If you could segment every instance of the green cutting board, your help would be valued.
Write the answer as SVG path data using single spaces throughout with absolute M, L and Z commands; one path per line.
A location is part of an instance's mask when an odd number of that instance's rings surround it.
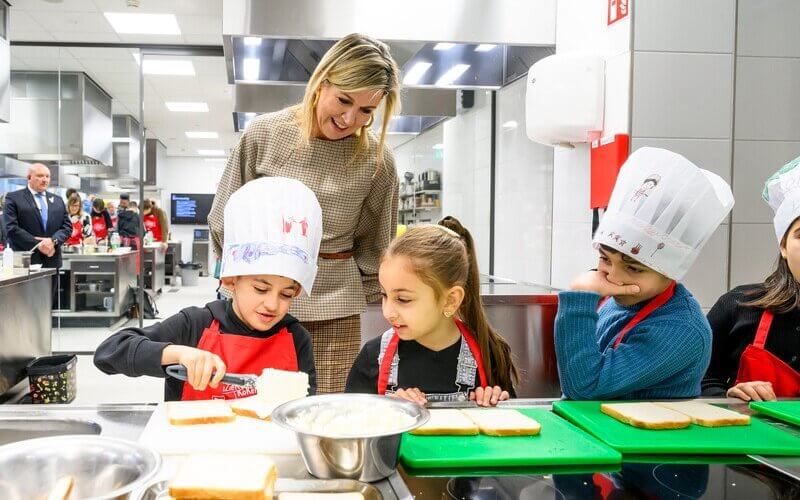
M 750 454 L 767 455 L 800 455 L 800 439 L 756 417 L 751 417 L 751 424 L 744 426 L 731 426 L 711 428 L 693 425 L 683 429 L 667 430 L 650 430 L 637 428 L 623 423 L 601 412 L 600 407 L 601 402 L 593 401 L 558 401 L 553 404 L 554 411 L 598 438 L 613 448 L 625 454 L 687 454 L 744 455 Z
M 541 423 L 541 433 L 536 436 L 518 436 L 498 437 L 482 435 L 470 436 L 418 436 L 406 434 L 401 438 L 400 457 L 403 464 L 416 469 L 533 466 L 562 465 L 617 464 L 621 462 L 621 455 L 546 409 L 535 408 L 517 410 Z
M 800 401 L 774 401 L 772 402 L 752 402 L 748 405 L 751 409 L 797 426 L 800 426 Z

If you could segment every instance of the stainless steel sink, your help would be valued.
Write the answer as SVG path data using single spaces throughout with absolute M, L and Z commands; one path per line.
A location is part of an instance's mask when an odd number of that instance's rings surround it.
M 72 419 L 56 419 L 45 417 L 9 418 L 0 417 L 0 446 L 13 442 L 37 438 L 62 435 L 99 435 L 102 427 L 93 421 Z

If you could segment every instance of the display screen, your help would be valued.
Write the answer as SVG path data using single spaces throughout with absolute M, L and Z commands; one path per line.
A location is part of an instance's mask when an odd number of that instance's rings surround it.
M 176 194 L 174 192 L 171 196 L 171 224 L 185 224 L 206 225 L 208 215 L 211 209 L 214 198 L 214 194 Z

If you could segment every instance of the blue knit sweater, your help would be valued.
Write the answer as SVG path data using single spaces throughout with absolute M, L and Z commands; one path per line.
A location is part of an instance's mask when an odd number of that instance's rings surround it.
M 612 348 L 617 335 L 646 302 L 624 307 L 611 298 L 597 311 L 599 295 L 591 292 L 569 291 L 559 293 L 559 304 L 555 324 L 555 345 L 562 390 L 566 398 L 577 400 L 690 398 L 700 396 L 702 379 L 710 361 L 711 349 L 711 329 L 698 303 L 683 285 L 678 284 L 672 298 L 626 334 L 617 349 Z

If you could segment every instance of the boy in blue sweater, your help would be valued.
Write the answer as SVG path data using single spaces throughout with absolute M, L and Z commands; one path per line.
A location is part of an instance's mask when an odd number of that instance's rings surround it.
M 604 216 L 592 242 L 599 253 L 598 268 L 577 277 L 571 284 L 571 290 L 559 293 L 559 306 L 555 327 L 555 344 L 562 389 L 565 397 L 578 400 L 690 398 L 700 396 L 700 384 L 710 360 L 711 348 L 711 329 L 699 305 L 689 291 L 676 281 L 684 276 L 706 242 L 733 207 L 733 197 L 729 186 L 719 176 L 699 168 L 680 155 L 658 148 L 641 148 L 632 154 L 621 170 Z

